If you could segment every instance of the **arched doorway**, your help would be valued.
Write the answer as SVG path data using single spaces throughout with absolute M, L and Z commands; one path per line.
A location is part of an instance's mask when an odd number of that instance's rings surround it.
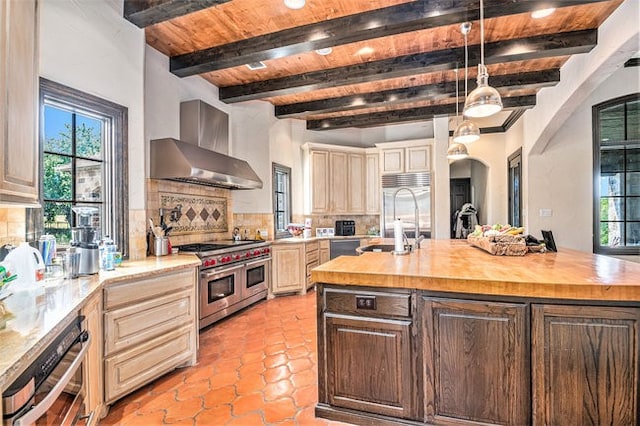
M 469 225 L 477 221 L 478 224 L 486 223 L 486 215 L 488 208 L 487 184 L 488 176 L 488 169 L 486 165 L 480 161 L 470 158 L 450 163 L 450 221 L 451 238 L 465 238 L 467 233 L 473 230 Z M 464 215 L 461 218 L 458 214 L 463 207 L 470 203 L 474 210 L 468 210 L 469 213 L 475 210 L 475 219 L 470 222 L 471 218 Z M 466 231 L 461 232 L 459 228 L 461 225 Z M 457 219 L 463 219 L 462 225 Z

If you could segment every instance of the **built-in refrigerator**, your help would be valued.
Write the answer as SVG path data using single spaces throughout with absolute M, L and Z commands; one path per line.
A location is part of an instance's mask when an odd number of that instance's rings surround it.
M 418 212 L 418 218 L 420 235 L 430 238 L 432 225 L 431 223 L 432 211 L 431 188 L 431 173 L 404 173 L 402 174 L 388 174 L 382 175 L 382 194 L 381 235 L 387 238 L 393 238 L 394 234 L 393 223 L 396 218 L 401 218 L 403 225 L 403 230 L 408 238 L 415 238 L 415 207 L 417 202 Z M 395 218 L 394 215 L 394 203 L 395 205 Z

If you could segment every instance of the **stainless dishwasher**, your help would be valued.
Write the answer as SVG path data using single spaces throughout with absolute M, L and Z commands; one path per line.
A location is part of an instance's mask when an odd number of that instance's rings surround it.
M 330 259 L 333 259 L 339 256 L 345 255 L 352 256 L 357 256 L 356 250 L 360 245 L 360 239 L 358 238 L 356 239 L 330 239 Z

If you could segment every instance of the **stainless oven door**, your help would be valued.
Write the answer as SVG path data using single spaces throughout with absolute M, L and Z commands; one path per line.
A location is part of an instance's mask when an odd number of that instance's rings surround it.
M 34 392 L 28 404 L 12 415 L 5 413 L 4 424 L 16 426 L 45 425 L 70 425 L 91 424 L 91 416 L 85 416 L 84 398 L 85 394 L 82 385 L 82 370 L 81 366 L 91 342 L 91 336 L 85 332 L 67 352 L 56 367 Z
M 200 319 L 204 318 L 214 313 L 224 309 L 238 302 L 242 299 L 242 289 L 244 285 L 244 265 L 237 265 L 223 269 L 212 269 L 201 271 L 200 278 Z
M 245 277 L 245 285 L 243 289 L 243 298 L 250 297 L 268 290 L 269 282 L 271 275 L 271 259 L 261 259 L 259 260 L 253 261 L 246 264 Z

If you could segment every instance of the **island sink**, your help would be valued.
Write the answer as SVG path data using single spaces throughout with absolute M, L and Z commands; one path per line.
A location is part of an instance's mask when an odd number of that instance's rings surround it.
M 357 249 L 361 252 L 390 252 L 394 250 L 394 245 L 386 244 L 373 244 L 375 245 L 371 245 L 360 247 Z

